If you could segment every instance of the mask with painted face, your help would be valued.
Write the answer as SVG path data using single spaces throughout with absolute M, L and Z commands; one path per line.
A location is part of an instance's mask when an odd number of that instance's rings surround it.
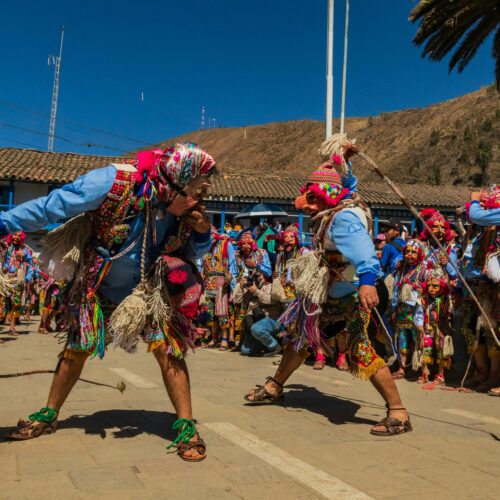
M 451 227 L 449 223 L 440 212 L 432 208 L 423 208 L 420 213 L 431 230 L 433 235 L 442 243 L 446 242 L 452 239 Z M 430 236 L 428 230 L 425 226 L 420 235 L 421 239 L 425 241 L 429 240 Z
M 424 248 L 421 242 L 417 240 L 409 240 L 405 247 L 404 253 L 404 257 L 405 263 L 411 266 L 421 263 L 424 260 L 425 254 Z
M 349 195 L 349 189 L 342 186 L 342 180 L 340 175 L 336 168 L 338 165 L 336 164 L 337 158 L 335 157 L 319 166 L 316 170 L 311 173 L 305 185 L 301 189 L 300 194 L 295 201 L 295 207 L 309 215 L 313 216 L 327 209 L 337 206 L 340 201 Z

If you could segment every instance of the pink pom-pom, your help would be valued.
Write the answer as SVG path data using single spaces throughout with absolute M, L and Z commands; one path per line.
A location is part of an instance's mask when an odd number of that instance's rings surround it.
M 331 161 L 336 165 L 341 165 L 342 163 L 342 159 L 340 155 L 334 154 L 333 156 L 332 154 Z

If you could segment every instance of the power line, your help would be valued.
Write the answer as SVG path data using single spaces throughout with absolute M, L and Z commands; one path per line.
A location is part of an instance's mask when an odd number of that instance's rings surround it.
M 41 148 L 37 145 L 36 145 L 29 143 L 24 142 L 11 139 L 4 138 L 3 140 L 13 143 L 14 143 L 36 149 L 40 149 Z
M 54 135 L 56 138 L 74 145 L 88 147 L 95 147 L 103 149 L 113 150 L 122 153 L 131 153 L 127 151 L 109 146 L 91 143 L 79 143 L 65 137 L 58 135 Z M 32 129 L 11 124 L 4 122 L 0 122 L 0 126 L 7 128 L 16 129 L 24 131 L 30 133 L 43 136 L 49 136 L 46 132 L 37 131 Z
M 93 127 L 69 120 L 65 119 L 61 119 L 59 120 L 68 124 L 93 131 L 129 141 L 149 146 L 153 145 L 151 141 L 149 142 L 133 138 L 120 134 Z M 0 106 L 6 107 L 22 113 L 30 114 L 35 116 L 39 116 L 44 118 L 48 118 L 50 116 L 48 114 L 29 109 L 7 101 L 0 100 Z

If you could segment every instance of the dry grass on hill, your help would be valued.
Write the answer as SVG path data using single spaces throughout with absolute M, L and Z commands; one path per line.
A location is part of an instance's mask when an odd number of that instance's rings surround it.
M 350 137 L 355 137 L 358 143 L 385 171 L 390 177 L 399 182 L 464 185 L 481 185 L 500 181 L 500 96 L 492 86 L 466 95 L 428 107 L 381 114 L 377 116 L 347 119 L 346 130 Z M 220 128 L 196 131 L 162 142 L 163 146 L 179 141 L 192 140 L 205 148 L 214 156 L 224 172 L 230 174 L 245 174 L 286 177 L 302 177 L 320 161 L 316 150 L 324 138 L 324 124 L 318 121 L 300 120 L 237 128 Z M 361 180 L 376 180 L 373 174 L 365 168 L 359 160 L 355 163 L 355 170 Z M 338 122 L 333 125 L 338 129 Z

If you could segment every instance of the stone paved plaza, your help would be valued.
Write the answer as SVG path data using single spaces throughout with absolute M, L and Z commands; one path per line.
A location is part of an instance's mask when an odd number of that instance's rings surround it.
M 290 381 L 284 401 L 278 406 L 248 407 L 242 397 L 246 390 L 273 373 L 277 358 L 245 358 L 235 353 L 201 350 L 189 356 L 195 412 L 200 431 L 208 446 L 208 458 L 202 463 L 188 464 L 165 449 L 174 436 L 170 429 L 175 418 L 155 361 L 142 344 L 137 355 L 111 349 L 103 361 L 93 360 L 88 363 L 82 377 L 96 382 L 114 384 L 123 379 L 128 386 L 124 392 L 79 381 L 61 413 L 57 434 L 25 442 L 0 442 L 0 498 L 5 499 L 119 499 L 323 499 L 375 498 L 380 499 L 490 499 L 498 498 L 500 465 L 500 399 L 483 395 L 441 391 L 425 391 L 413 383 L 398 381 L 405 403 L 410 411 L 414 432 L 393 438 L 374 437 L 369 434 L 370 426 L 384 414 L 382 402 L 369 384 L 329 367 L 318 373 L 305 364 Z M 36 323 L 19 327 L 24 335 L 0 345 L 0 373 L 54 368 L 61 346 L 54 337 L 35 334 Z M 45 405 L 51 375 L 44 374 L 0 380 L 0 431 L 2 435 L 21 418 Z

